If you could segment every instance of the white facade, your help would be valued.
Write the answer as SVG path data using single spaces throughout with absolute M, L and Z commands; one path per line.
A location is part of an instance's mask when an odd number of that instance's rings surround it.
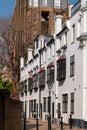
M 48 112 L 48 106 L 49 88 L 51 85 L 51 113 L 52 121 L 57 121 L 61 112 L 61 116 L 63 116 L 63 121 L 68 124 L 70 114 L 72 114 L 73 121 L 73 125 L 77 125 L 78 126 L 87 128 L 87 100 L 86 102 L 87 96 L 87 66 L 86 68 L 87 62 L 87 23 L 86 25 L 87 17 L 87 5 L 85 0 L 81 0 L 83 1 L 78 1 L 73 7 L 71 11 L 72 12 L 71 17 L 71 18 L 65 22 L 63 26 L 61 23 L 62 23 L 62 17 L 58 15 L 55 19 L 55 34 L 52 38 L 52 36 L 38 36 L 35 40 L 35 45 L 34 56 L 32 56 L 32 52 L 33 51 L 29 50 L 28 57 L 29 57 L 27 62 L 25 66 L 22 57 L 21 62 L 21 69 L 20 74 L 21 72 L 20 82 L 26 81 L 26 84 L 27 88 L 25 92 L 20 97 L 21 100 L 26 102 L 27 106 L 27 118 L 34 118 L 37 113 L 37 110 L 35 110 L 35 107 L 38 108 L 38 117 L 43 120 L 47 120 Z M 38 78 L 35 81 L 35 85 L 30 89 L 32 90 L 28 90 L 29 85 L 28 84 L 28 79 L 33 77 L 33 79 L 36 74 Z M 45 83 L 43 83 L 41 87 L 40 85 L 39 80 L 39 75 L 41 72 L 45 72 Z M 50 73 L 50 77 L 50 81 L 48 81 L 49 78 L 48 69 L 52 67 L 52 73 Z M 30 107 L 32 107 L 33 111 L 30 110 Z M 38 103 L 38 107 L 36 107 L 37 105 Z

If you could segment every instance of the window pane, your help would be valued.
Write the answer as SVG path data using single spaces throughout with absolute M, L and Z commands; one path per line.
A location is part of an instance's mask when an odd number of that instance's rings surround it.
M 68 94 L 64 94 L 63 97 L 63 113 L 67 113 L 68 109 L 67 111 L 68 107 Z
M 73 115 L 74 111 L 74 93 L 71 93 L 71 112 Z
M 47 82 L 48 84 L 52 82 L 54 82 L 54 66 L 50 66 L 52 67 L 48 67 L 47 70 Z M 49 73 L 48 74 L 48 72 L 49 72 Z M 49 83 L 49 81 L 50 81 L 50 82 Z
M 73 39 L 72 39 L 74 43 L 75 39 L 75 23 L 72 27 L 72 33 Z
M 36 112 L 36 98 L 34 101 L 34 112 Z
M 39 86 L 44 86 L 45 84 L 45 71 L 43 71 L 39 73 Z
M 58 81 L 62 80 L 66 78 L 66 59 L 62 60 L 61 60 L 57 62 L 57 79 Z
M 75 56 L 74 55 L 70 57 L 70 76 L 74 76 L 75 66 Z
M 43 111 L 46 112 L 46 98 L 43 98 Z

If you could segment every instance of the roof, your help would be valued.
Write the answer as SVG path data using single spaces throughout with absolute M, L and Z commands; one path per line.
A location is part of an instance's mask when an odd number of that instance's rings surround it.
M 53 67 L 54 65 L 54 63 L 52 62 L 50 62 L 47 67 Z
M 43 71 L 45 71 L 45 67 L 42 67 L 39 72 L 39 73 Z
M 63 60 L 67 59 L 66 58 L 65 54 L 64 54 L 60 56 L 57 61 Z

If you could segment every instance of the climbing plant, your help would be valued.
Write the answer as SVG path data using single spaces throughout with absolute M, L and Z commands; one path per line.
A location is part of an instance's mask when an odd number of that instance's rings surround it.
M 12 82 L 8 80 L 2 80 L 0 77 L 0 95 L 9 96 L 10 96 L 10 95 L 12 91 Z

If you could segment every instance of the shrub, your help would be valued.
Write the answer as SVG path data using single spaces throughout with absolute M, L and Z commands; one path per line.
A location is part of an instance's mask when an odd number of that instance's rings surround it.
M 12 82 L 8 80 L 5 81 L 0 78 L 0 95 L 9 96 L 10 96 L 10 95 L 12 91 Z

